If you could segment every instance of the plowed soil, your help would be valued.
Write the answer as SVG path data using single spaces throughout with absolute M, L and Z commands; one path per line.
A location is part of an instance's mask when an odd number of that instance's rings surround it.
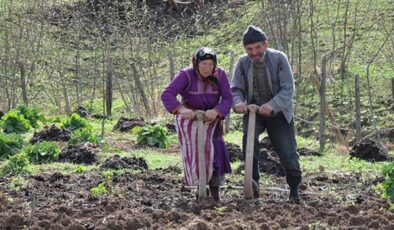
M 195 201 L 195 191 L 182 187 L 181 179 L 173 170 L 143 170 L 138 173 L 126 173 L 112 177 L 110 193 L 95 199 L 90 192 L 91 188 L 105 181 L 98 173 L 73 174 L 65 176 L 59 173 L 27 177 L 28 183 L 16 190 L 9 189 L 10 182 L 7 178 L 0 180 L 0 229 L 138 229 L 142 228 L 151 229 L 277 229 L 285 228 L 312 229 L 394 229 L 394 213 L 388 211 L 388 203 L 373 193 L 373 186 L 383 178 L 365 182 L 359 174 L 337 174 L 333 177 L 322 174 L 316 175 L 307 175 L 302 182 L 301 190 L 302 204 L 290 204 L 287 200 L 288 193 L 283 176 L 276 178 L 270 187 L 262 186 L 261 191 L 262 196 L 256 200 L 243 200 L 242 190 L 227 187 L 221 190 L 222 203 L 217 204 L 208 198 L 198 205 Z M 231 181 L 227 184 L 242 186 L 241 181 Z
M 353 146 L 351 151 L 350 152 L 350 156 L 352 157 L 361 159 L 366 160 L 371 162 L 388 161 L 393 161 L 393 158 L 389 156 L 387 150 L 380 146 L 374 141 L 369 139 L 365 139 L 360 142 L 360 143 L 356 144 Z
M 30 141 L 32 144 L 44 141 L 68 141 L 71 137 L 71 130 L 58 128 L 57 126 L 53 125 L 52 125 L 48 127 L 43 128 L 45 129 L 39 132 L 35 132 L 31 140 Z
M 126 118 L 122 117 L 118 120 L 117 124 L 113 127 L 113 131 L 128 132 L 137 126 L 145 126 L 146 123 L 142 117 L 130 118 Z

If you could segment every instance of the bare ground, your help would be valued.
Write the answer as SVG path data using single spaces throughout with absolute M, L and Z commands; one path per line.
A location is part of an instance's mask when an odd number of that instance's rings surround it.
M 301 190 L 302 201 L 300 205 L 287 203 L 287 190 L 283 177 L 275 177 L 272 185 L 261 188 L 262 196 L 257 200 L 243 200 L 242 190 L 230 188 L 222 189 L 221 194 L 223 202 L 217 205 L 209 198 L 199 205 L 195 202 L 195 192 L 184 188 L 175 170 L 153 170 L 143 169 L 133 173 L 129 172 L 113 177 L 111 193 L 95 199 L 88 190 L 105 180 L 101 177 L 92 173 L 64 175 L 58 173 L 27 177 L 29 184 L 16 191 L 8 188 L 10 183 L 8 179 L 0 180 L 0 229 L 21 229 L 25 227 L 32 229 L 137 229 L 141 228 L 156 229 L 180 228 L 191 229 L 276 229 L 285 228 L 308 229 L 394 229 L 394 213 L 387 210 L 389 204 L 374 194 L 373 187 L 382 178 L 366 181 L 359 174 L 339 173 L 334 176 L 318 175 L 306 175 L 302 183 Z M 233 187 L 243 185 L 240 181 L 228 181 Z

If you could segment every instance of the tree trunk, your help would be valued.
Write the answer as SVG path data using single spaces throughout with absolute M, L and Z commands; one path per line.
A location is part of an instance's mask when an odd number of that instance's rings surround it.
M 18 66 L 20 70 L 20 78 L 22 94 L 23 102 L 26 105 L 28 105 L 27 87 L 26 80 L 26 74 L 25 65 L 24 61 L 20 60 L 19 62 L 18 60 Z
M 143 85 L 138 76 L 137 67 L 136 69 L 135 63 L 131 63 L 131 67 L 133 72 L 132 76 L 133 76 L 135 83 L 136 86 L 140 94 L 142 102 L 143 102 L 146 112 L 149 117 L 151 116 L 151 112 L 147 97 L 146 96 Z
M 360 80 L 359 75 L 356 75 L 355 78 L 355 99 L 356 125 L 356 130 L 355 141 L 356 143 L 360 142 L 361 138 L 361 122 L 360 103 Z
M 112 57 L 109 57 L 107 61 L 107 68 L 106 87 L 106 113 L 109 118 L 112 117 L 112 104 L 113 94 L 112 87 L 113 69 L 113 62 Z
M 169 71 L 170 77 L 170 81 L 172 81 L 174 77 L 175 73 L 175 66 L 173 57 L 173 53 L 171 51 L 168 55 L 169 63 L 170 70 Z
M 230 83 L 233 75 L 234 58 L 234 52 L 232 49 L 230 52 L 230 64 L 229 66 L 228 79 Z M 225 121 L 225 133 L 228 133 L 230 129 L 230 113 L 229 113 L 226 118 Z

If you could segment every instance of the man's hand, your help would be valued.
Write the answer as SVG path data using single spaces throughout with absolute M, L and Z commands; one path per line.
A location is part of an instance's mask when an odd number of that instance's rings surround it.
M 246 102 L 241 102 L 237 104 L 234 107 L 236 113 L 247 113 L 247 106 Z
M 259 113 L 264 116 L 268 117 L 270 116 L 272 111 L 273 111 L 273 109 L 268 103 L 264 103 L 266 104 L 261 105 L 259 109 Z
M 216 120 L 216 119 L 218 116 L 219 115 L 217 111 L 213 109 L 209 110 L 208 109 L 205 113 L 205 117 L 207 120 L 207 121 L 211 122 L 215 120 Z
M 192 110 L 185 107 L 181 107 L 178 111 L 181 116 L 186 119 L 192 119 L 194 116 L 194 112 Z

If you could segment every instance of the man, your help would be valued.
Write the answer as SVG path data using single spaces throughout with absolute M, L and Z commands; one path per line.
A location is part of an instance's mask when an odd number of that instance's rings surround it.
M 233 107 L 236 113 L 244 113 L 243 122 L 243 152 L 245 157 L 247 134 L 253 130 L 247 130 L 248 124 L 247 104 L 256 104 L 260 107 L 256 115 L 256 124 L 254 146 L 253 173 L 253 188 L 255 197 L 259 197 L 258 189 L 259 175 L 258 162 L 260 159 L 258 140 L 260 134 L 267 130 L 268 136 L 275 150 L 286 173 L 286 180 L 290 187 L 290 191 L 289 200 L 296 203 L 300 202 L 298 191 L 301 180 L 301 171 L 299 161 L 299 156 L 296 151 L 296 145 L 294 124 L 293 117 L 293 98 L 295 90 L 292 72 L 287 57 L 283 52 L 269 48 L 266 36 L 262 30 L 255 26 L 249 26 L 243 35 L 243 43 L 246 54 L 241 57 L 237 63 L 231 85 L 233 97 Z

